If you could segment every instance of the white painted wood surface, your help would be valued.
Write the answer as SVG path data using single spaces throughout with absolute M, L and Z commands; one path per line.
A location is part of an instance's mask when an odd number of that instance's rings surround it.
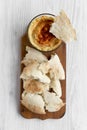
M 85 0 L 0 0 L 0 130 L 39 130 L 37 129 L 44 130 L 87 130 L 87 42 L 87 7 L 87 1 Z M 45 12 L 56 14 L 58 14 L 58 13 L 60 9 L 64 9 L 68 14 L 74 26 L 77 30 L 77 34 L 78 38 L 77 42 L 74 42 L 70 44 L 67 44 L 67 102 L 66 113 L 64 117 L 60 119 L 55 120 L 49 119 L 44 121 L 37 119 L 33 119 L 29 120 L 25 119 L 21 116 L 19 112 L 20 86 L 19 78 L 20 70 L 20 39 L 23 34 L 26 30 L 28 24 L 31 19 L 36 15 Z

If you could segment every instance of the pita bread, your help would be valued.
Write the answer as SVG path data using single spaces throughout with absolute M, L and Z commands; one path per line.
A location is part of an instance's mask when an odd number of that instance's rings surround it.
M 63 40 L 65 42 L 71 42 L 72 40 L 76 40 L 76 32 L 71 23 L 69 19 L 63 10 L 62 10 L 59 15 L 55 17 L 55 20 L 50 29 L 50 32 L 59 39 Z
M 58 95 L 57 97 L 55 93 L 46 91 L 45 93 L 44 91 L 43 97 L 46 104 L 46 110 L 48 110 L 50 112 L 54 112 L 60 110 L 64 105 L 63 101 L 62 101 L 59 97 Z
M 40 67 L 38 67 L 41 72 L 45 74 L 50 73 L 50 77 L 51 79 L 55 77 L 57 77 L 57 78 L 62 80 L 65 79 L 65 73 L 63 67 L 57 54 L 55 54 L 51 56 L 51 59 L 46 62 L 42 62 L 39 66 Z
M 24 83 L 23 87 L 27 92 L 36 94 L 40 94 L 47 90 L 49 90 L 49 84 L 45 84 L 40 82 L 37 80 L 31 79 L 33 80 L 28 80 L 24 81 Z
M 62 91 L 60 81 L 56 79 L 52 79 L 51 83 L 50 88 L 52 88 L 54 92 L 55 92 L 57 96 L 61 97 L 62 95 Z
M 27 53 L 28 52 L 25 56 L 21 63 L 23 63 L 26 67 L 30 62 L 34 61 L 38 61 L 37 62 L 41 63 L 45 61 L 48 61 L 46 56 L 41 53 L 41 52 L 36 50 L 32 48 L 27 46 L 26 49 Z
M 20 77 L 21 79 L 25 79 L 26 80 L 32 77 L 33 79 L 37 79 L 41 82 L 46 83 L 50 83 L 50 81 L 49 77 L 44 74 L 43 75 L 39 69 L 38 70 L 39 62 L 38 64 L 35 60 L 35 62 L 28 64 L 29 65 L 24 68 L 22 73 Z
M 50 66 L 48 62 L 47 60 L 47 62 L 43 62 L 39 65 L 38 69 L 44 74 L 47 74 L 50 68 Z
M 60 110 L 64 105 L 63 101 L 60 98 L 62 95 L 61 85 L 59 81 L 60 78 L 61 80 L 65 79 L 65 75 L 63 67 L 57 54 L 52 55 L 50 60 L 49 60 L 43 56 L 44 55 L 40 52 L 31 48 L 27 47 L 26 49 L 28 53 L 25 57 L 23 61 L 22 61 L 25 65 L 25 66 L 22 73 L 20 77 L 23 81 L 23 86 L 24 90 L 22 94 L 22 98 L 21 102 L 26 108 L 32 112 L 39 114 L 46 114 L 45 110 L 48 110 L 50 112 L 54 112 Z M 54 89 L 53 90 L 53 92 L 50 92 L 50 88 Z M 33 54 L 34 52 L 34 56 L 33 58 Z
M 65 104 L 61 101 L 59 104 L 50 104 L 46 105 L 46 110 L 48 110 L 50 112 L 55 112 L 60 110 Z
M 50 60 L 48 61 L 50 66 L 50 72 L 49 70 L 50 76 L 51 79 L 55 77 L 56 78 L 62 80 L 66 79 L 65 78 L 65 73 L 63 67 L 57 54 L 53 54 L 55 55 L 52 55 Z
M 40 95 L 28 93 L 25 91 L 24 91 L 22 95 L 22 99 L 21 102 L 26 108 L 35 113 L 40 114 L 45 114 L 46 113 L 44 108 L 45 104 L 42 97 Z

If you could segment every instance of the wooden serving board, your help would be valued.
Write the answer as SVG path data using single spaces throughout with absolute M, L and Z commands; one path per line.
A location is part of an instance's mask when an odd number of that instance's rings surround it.
M 51 112 L 46 112 L 46 114 L 42 115 L 44 114 L 36 114 L 30 111 L 26 108 L 20 103 L 20 112 L 22 116 L 28 119 L 35 118 L 45 119 L 52 118 L 57 119 L 63 117 L 65 113 L 66 107 L 66 105 L 59 110 L 58 112 L 54 112 L 50 113 Z M 42 52 L 49 58 L 52 53 L 57 53 L 60 59 L 66 73 L 66 47 L 65 43 L 62 43 L 59 47 L 59 49 L 58 47 L 55 51 L 49 52 Z M 29 43 L 29 41 L 26 33 L 21 39 L 21 60 L 22 60 L 26 53 L 25 49 L 27 45 L 30 46 L 31 46 Z M 66 79 L 64 80 L 59 81 L 61 82 L 62 92 L 62 97 L 61 97 L 64 103 L 66 103 Z M 21 79 L 21 82 L 20 91 L 21 89 L 20 94 L 20 101 L 21 99 L 21 95 L 23 91 L 23 83 Z M 24 67 L 25 66 L 21 65 L 21 73 L 22 71 Z

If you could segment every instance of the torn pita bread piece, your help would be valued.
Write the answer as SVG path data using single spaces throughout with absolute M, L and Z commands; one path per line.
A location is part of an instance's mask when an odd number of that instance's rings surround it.
M 24 81 L 23 87 L 27 92 L 35 94 L 42 94 L 44 91 L 49 90 L 49 84 L 46 84 L 45 82 L 45 84 L 41 82 L 37 81 L 39 80 L 31 79 L 33 80 L 28 80 Z
M 23 63 L 26 67 L 30 62 L 34 61 L 38 61 L 37 62 L 41 63 L 45 61 L 48 61 L 47 57 L 44 55 L 39 51 L 35 50 L 35 49 L 28 46 L 26 46 L 26 49 L 27 53 L 21 63 Z
M 52 79 L 51 83 L 50 88 L 52 88 L 54 92 L 55 92 L 57 96 L 61 97 L 62 95 L 62 91 L 60 81 L 56 79 Z
M 46 105 L 46 110 L 48 110 L 50 112 L 54 112 L 60 110 L 64 105 L 63 101 L 61 101 L 63 100 L 58 97 L 60 96 L 56 96 L 56 94 L 52 92 L 45 91 L 43 95 L 44 100 Z
M 55 78 L 63 80 L 65 79 L 65 74 L 64 69 L 59 58 L 57 54 L 56 53 L 53 55 L 51 55 L 51 57 L 48 61 L 40 63 L 39 67 L 37 68 L 44 74 L 50 73 L 50 77 L 51 76 L 50 78 L 57 77 Z
M 43 74 L 47 74 L 50 68 L 50 63 L 49 65 L 48 61 L 40 63 L 39 67 L 38 68 Z
M 64 11 L 62 10 L 59 15 L 55 17 L 55 21 L 52 23 L 51 29 L 50 27 L 50 32 L 57 38 L 63 40 L 66 44 L 66 42 L 70 42 L 77 39 L 76 36 L 76 32 L 71 23 L 68 17 Z
M 45 104 L 43 100 L 42 96 L 35 94 L 27 93 L 25 90 L 22 94 L 22 98 L 21 102 L 26 108 L 32 112 L 39 114 L 46 114 L 44 107 L 45 107 Z
M 25 67 L 24 68 L 22 73 L 20 77 L 22 79 L 28 80 L 29 79 L 32 77 L 33 79 L 37 79 L 41 82 L 46 83 L 50 83 L 50 79 L 47 75 L 40 73 L 42 72 L 38 69 L 39 63 L 35 61 L 35 62 L 29 64 Z
M 65 79 L 65 74 L 64 69 L 57 54 L 53 54 L 55 55 L 52 55 L 50 60 L 48 61 L 50 66 L 50 72 L 49 70 L 50 76 L 50 78 L 54 78 L 54 77 L 58 79 L 63 80 Z

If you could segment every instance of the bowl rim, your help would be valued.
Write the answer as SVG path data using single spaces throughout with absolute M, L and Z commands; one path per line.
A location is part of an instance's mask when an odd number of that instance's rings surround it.
M 60 43 L 61 42 L 59 46 L 56 48 L 55 48 L 52 50 L 44 51 L 46 50 L 40 50 L 32 45 L 32 44 L 28 35 L 28 33 L 29 27 L 33 20 L 39 17 L 40 16 L 46 16 L 46 15 L 55 17 L 55 15 L 50 13 L 43 13 L 39 14 L 32 18 L 29 23 L 27 29 L 27 35 L 29 42 L 33 48 L 41 52 L 50 52 L 54 51 L 59 48 L 62 44 L 63 43 L 64 43 L 61 39 Z
M 42 15 L 42 16 L 47 15 L 49 15 L 55 17 L 55 15 L 50 13 L 42 13 L 40 14 L 39 14 L 33 17 L 30 21 L 27 28 L 27 33 L 29 28 L 29 27 L 33 20 L 37 18 Z

